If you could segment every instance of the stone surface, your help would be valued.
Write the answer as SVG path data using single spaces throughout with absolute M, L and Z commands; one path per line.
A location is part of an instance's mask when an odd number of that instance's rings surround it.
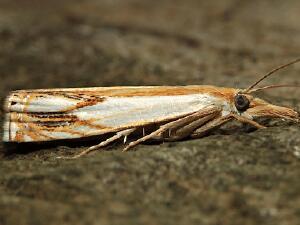
M 270 128 L 251 132 L 243 127 L 228 133 L 218 133 L 201 139 L 170 143 L 138 146 L 134 152 L 121 153 L 122 145 L 114 145 L 104 151 L 99 151 L 77 160 L 57 160 L 56 156 L 71 155 L 86 148 L 80 142 L 72 146 L 22 146 L 12 152 L 1 144 L 0 155 L 0 224 L 187 224 L 299 224 L 300 214 L 300 148 L 299 125 L 288 123 L 269 121 Z M 2 104 L 9 90 L 35 88 L 101 86 L 130 85 L 168 85 L 209 84 L 234 87 L 246 87 L 264 73 L 278 65 L 298 57 L 300 52 L 299 1 L 234 1 L 196 1 L 104 0 L 73 1 L 1 0 L 0 5 L 0 99 Z M 264 98 L 277 104 L 300 108 L 299 90 L 291 89 L 275 89 L 261 94 Z M 268 79 L 269 84 L 299 82 L 300 65 L 296 65 Z

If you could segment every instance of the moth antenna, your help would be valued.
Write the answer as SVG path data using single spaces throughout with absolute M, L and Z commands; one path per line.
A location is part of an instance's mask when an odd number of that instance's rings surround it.
M 253 89 L 250 90 L 246 93 L 251 93 L 263 90 L 276 88 L 285 87 L 300 87 L 300 85 L 294 85 L 285 84 L 281 85 L 272 85 L 261 87 L 260 87 Z
M 287 67 L 300 61 L 300 58 L 298 58 L 288 63 L 282 65 L 272 70 L 262 77 L 257 81 L 253 84 L 248 87 L 245 91 L 242 92 L 244 93 L 249 93 L 249 91 L 255 87 L 255 86 L 268 77 L 274 73 L 282 69 Z

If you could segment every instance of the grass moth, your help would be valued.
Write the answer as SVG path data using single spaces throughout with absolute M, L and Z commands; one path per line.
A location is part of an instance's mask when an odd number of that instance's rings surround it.
M 155 139 L 166 141 L 175 141 L 187 138 L 199 138 L 227 122 L 234 120 L 250 124 L 258 128 L 265 128 L 253 119 L 260 117 L 276 117 L 299 122 L 299 116 L 297 112 L 290 108 L 274 105 L 254 96 L 253 93 L 262 90 L 290 85 L 274 85 L 256 88 L 257 84 L 278 70 L 279 70 L 299 61 L 299 59 L 281 66 L 271 71 L 256 82 L 247 89 L 237 89 L 203 85 L 185 86 L 151 86 L 129 87 L 106 87 L 84 88 L 51 89 L 21 90 L 11 92 L 5 102 L 5 116 L 3 141 L 20 143 L 25 142 L 44 142 L 56 140 L 75 139 L 111 133 L 111 137 L 97 145 L 89 148 L 74 157 L 78 157 L 96 149 L 103 147 L 122 137 L 126 143 L 127 136 L 139 129 L 143 129 L 154 124 L 158 125 L 157 129 L 149 133 L 143 133 L 142 137 L 129 143 L 124 149 L 125 151 L 144 141 Z

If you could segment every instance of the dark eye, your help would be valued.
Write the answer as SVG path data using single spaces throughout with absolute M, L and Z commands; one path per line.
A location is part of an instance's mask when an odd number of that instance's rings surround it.
M 246 111 L 249 107 L 250 103 L 247 97 L 243 95 L 239 94 L 238 93 L 235 97 L 235 105 L 237 109 L 237 110 L 242 111 Z

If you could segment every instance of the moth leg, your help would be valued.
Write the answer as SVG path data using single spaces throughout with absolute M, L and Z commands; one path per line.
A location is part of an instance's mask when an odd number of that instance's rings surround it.
M 235 114 L 231 114 L 232 117 L 236 119 L 240 122 L 243 123 L 247 123 L 259 129 L 263 128 L 267 128 L 266 127 L 252 120 L 239 116 Z
M 142 142 L 143 142 L 150 139 L 159 137 L 159 139 L 161 139 L 160 137 L 162 133 L 169 130 L 178 128 L 186 125 L 187 124 L 191 123 L 191 121 L 195 121 L 196 120 L 200 117 L 202 117 L 211 113 L 212 108 L 211 107 L 209 108 L 208 106 L 207 110 L 203 111 L 199 111 L 190 115 L 187 116 L 168 123 L 161 126 L 160 127 L 160 128 L 145 136 L 144 136 L 141 138 L 128 144 L 123 150 L 124 151 L 126 151 Z
M 85 155 L 102 147 L 104 147 L 116 140 L 122 137 L 125 137 L 124 141 L 128 135 L 132 133 L 137 129 L 135 128 L 130 128 L 132 129 L 128 129 L 117 132 L 116 134 L 109 138 L 96 145 L 92 146 L 81 152 L 71 157 L 59 157 L 57 158 L 70 159 L 74 159 L 79 158 Z
M 198 129 L 194 131 L 191 135 L 191 138 L 198 138 L 202 137 L 208 133 L 210 131 L 217 128 L 233 119 L 233 118 L 231 114 L 226 116 L 220 116 L 208 122 L 204 125 Z
M 256 122 L 246 118 L 239 116 L 235 114 L 230 114 L 228 115 L 222 118 L 222 116 L 214 120 L 210 121 L 202 127 L 195 131 L 191 136 L 191 138 L 198 138 L 203 136 L 212 130 L 219 127 L 229 121 L 233 119 L 237 119 L 238 121 L 243 123 L 247 123 L 259 129 L 261 128 L 265 128 L 267 127 L 263 126 Z
M 161 126 L 156 130 L 149 134 L 144 136 L 141 138 L 135 141 L 129 143 L 123 150 L 123 151 L 127 151 L 131 148 L 139 144 L 140 143 L 153 138 L 159 136 L 164 132 L 175 127 L 181 126 L 183 125 L 192 118 L 196 116 L 199 113 L 197 112 L 192 114 L 176 120 L 165 124 Z
M 144 127 L 142 128 L 143 136 L 145 136 L 145 128 Z
M 171 141 L 176 141 L 184 138 L 188 136 L 194 132 L 197 129 L 202 126 L 206 123 L 211 120 L 214 120 L 219 115 L 220 111 L 217 111 L 216 109 L 216 111 L 203 117 L 201 117 L 194 121 L 192 121 L 183 127 L 182 127 L 174 132 L 173 137 L 171 134 L 169 138 L 165 138 L 162 140 Z
M 153 132 L 135 141 L 129 143 L 123 150 L 123 151 L 127 151 L 131 148 L 139 144 L 140 143 L 150 139 L 154 137 L 156 137 L 160 135 L 162 133 L 166 131 L 174 125 L 174 122 L 177 122 L 178 120 L 175 121 L 170 123 L 165 124 L 165 125 L 160 127 L 160 128 Z

